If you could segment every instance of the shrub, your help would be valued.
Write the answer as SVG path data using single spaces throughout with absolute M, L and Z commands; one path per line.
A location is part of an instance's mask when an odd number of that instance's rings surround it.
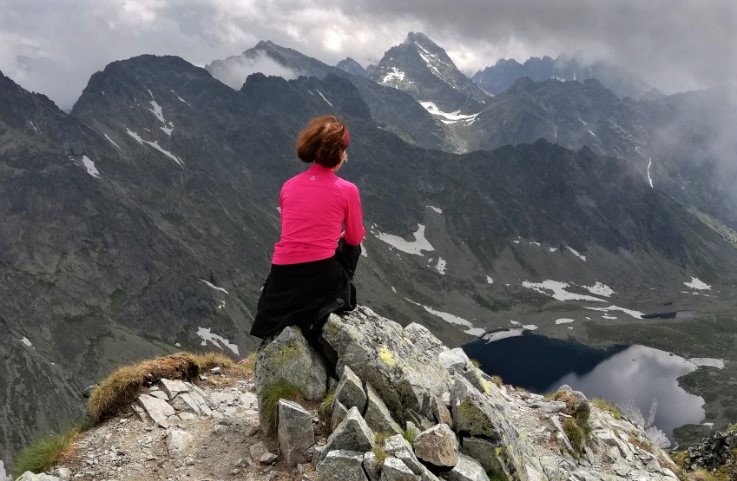
M 579 425 L 574 418 L 566 418 L 563 423 L 563 429 L 573 448 L 573 455 L 576 457 L 580 457 L 583 453 L 586 435 L 583 429 Z
M 92 391 L 88 404 L 88 417 L 94 425 L 114 415 L 134 402 L 145 383 L 154 383 L 163 378 L 191 380 L 195 379 L 199 373 L 217 366 L 228 368 L 233 366 L 233 360 L 219 353 L 212 353 L 197 355 L 182 353 L 167 356 L 145 361 L 135 365 L 120 367 Z
M 261 409 L 265 417 L 268 424 L 275 430 L 277 426 L 278 418 L 278 403 L 280 399 L 285 399 L 298 402 L 302 400 L 302 396 L 300 390 L 295 386 L 285 381 L 281 380 L 263 388 L 260 393 L 262 400 L 262 404 Z
M 72 445 L 80 433 L 87 428 L 86 424 L 81 423 L 61 433 L 47 438 L 45 438 L 37 441 L 23 449 L 15 463 L 13 471 L 13 476 L 17 478 L 27 471 L 35 473 L 39 473 L 51 467 L 70 453 Z

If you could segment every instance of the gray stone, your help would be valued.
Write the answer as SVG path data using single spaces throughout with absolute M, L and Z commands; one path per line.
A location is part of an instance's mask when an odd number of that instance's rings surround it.
M 385 441 L 384 449 L 386 453 L 402 461 L 416 475 L 423 476 L 422 480 L 426 479 L 425 474 L 429 472 L 425 466 L 418 460 L 413 451 L 412 447 L 406 439 L 401 435 L 393 435 Z
M 364 454 L 361 452 L 342 450 L 335 450 L 329 452 L 317 466 L 316 473 L 316 481 L 369 481 L 362 467 Z
M 555 427 L 557 431 L 557 437 L 563 442 L 565 446 L 570 452 L 574 451 L 573 447 L 570 442 L 557 416 L 550 417 L 552 423 Z
M 262 441 L 258 441 L 258 442 L 254 444 L 249 447 L 249 451 L 251 458 L 254 462 L 258 461 L 261 457 L 261 456 L 267 452 L 266 446 Z
M 155 422 L 160 426 L 166 429 L 169 427 L 168 417 L 176 414 L 176 411 L 165 401 L 146 394 L 141 394 L 138 399 L 140 405 L 151 418 Z
M 333 432 L 328 438 L 322 455 L 323 457 L 333 450 L 360 451 L 361 453 L 372 450 L 375 444 L 374 439 L 374 434 L 359 413 L 355 406 L 348 411 L 344 420 Z
M 60 481 L 60 479 L 54 476 L 49 475 L 44 473 L 37 474 L 27 471 L 20 476 L 16 481 Z
M 170 400 L 175 398 L 179 393 L 188 392 L 191 390 L 190 387 L 191 385 L 180 380 L 161 379 L 160 384 L 162 391 L 166 393 L 166 394 Z
M 367 384 L 367 390 L 368 398 L 367 405 L 364 417 L 368 425 L 376 432 L 387 432 L 397 434 L 402 434 L 402 429 L 393 418 L 386 405 L 374 389 L 371 384 Z
M 258 353 L 255 370 L 255 384 L 257 392 L 277 381 L 285 381 L 297 387 L 305 398 L 309 400 L 322 400 L 326 393 L 327 373 L 324 359 L 308 345 L 299 328 L 293 327 L 286 327 L 279 336 L 265 347 Z
M 166 441 L 167 449 L 170 454 L 177 454 L 185 451 L 194 438 L 189 432 L 176 428 L 168 430 Z
M 418 481 L 421 479 L 416 475 L 402 461 L 392 456 L 388 456 L 383 463 L 380 481 Z
M 338 356 L 338 366 L 348 366 L 356 372 L 360 372 L 362 379 L 373 386 L 390 411 L 394 420 L 402 425 L 408 420 L 419 421 L 410 416 L 410 411 L 429 417 L 422 409 L 429 404 L 427 400 L 430 396 L 439 396 L 450 389 L 451 382 L 449 373 L 438 361 L 438 353 L 446 349 L 438 339 L 424 327 L 414 324 L 403 328 L 399 324 L 381 317 L 365 306 L 360 306 L 344 318 L 332 314 L 323 328 L 323 339 Z
M 453 369 L 457 370 L 465 368 L 467 364 L 470 364 L 470 360 L 462 348 L 458 347 L 459 348 L 450 349 L 439 353 L 438 358 L 441 364 L 447 369 Z
M 381 473 L 381 466 L 378 465 L 377 461 L 376 456 L 373 451 L 369 451 L 364 454 L 363 463 L 363 467 L 368 477 L 369 481 L 379 481 Z
M 505 473 L 502 462 L 497 456 L 497 448 L 507 449 L 484 439 L 471 437 L 467 437 L 462 440 L 460 449 L 461 453 L 465 454 L 477 460 L 487 473 Z
M 490 481 L 481 465 L 475 460 L 460 453 L 458 462 L 452 470 L 441 476 L 449 481 Z
M 361 413 L 366 410 L 367 396 L 364 390 L 362 380 L 347 366 L 345 366 L 340 380 L 336 388 L 334 398 L 341 402 L 346 408 L 357 407 Z
M 281 452 L 288 466 L 294 466 L 301 463 L 308 462 L 307 452 L 311 446 L 315 445 L 314 427 L 311 414 L 298 404 L 292 401 L 281 399 L 278 405 L 278 438 Z
M 345 406 L 336 399 L 334 399 L 333 402 L 331 414 L 331 422 L 330 424 L 331 428 L 331 432 L 335 430 L 340 423 L 344 420 L 348 410 Z
M 269 465 L 274 463 L 277 461 L 278 457 L 277 455 L 269 452 L 265 452 L 259 459 L 260 464 Z
M 58 477 L 63 481 L 68 481 L 71 479 L 72 475 L 71 469 L 64 467 L 60 467 L 56 469 L 54 474 Z M 1 475 L 0 474 L 0 479 L 3 479 Z
M 439 424 L 421 433 L 417 438 L 414 443 L 415 454 L 417 458 L 423 461 L 439 467 L 452 467 L 456 465 L 458 461 L 458 444 L 455 434 L 447 424 Z

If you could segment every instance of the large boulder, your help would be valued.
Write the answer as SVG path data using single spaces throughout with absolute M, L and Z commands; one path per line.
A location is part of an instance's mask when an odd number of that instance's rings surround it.
M 341 378 L 336 388 L 334 398 L 347 408 L 357 407 L 360 412 L 364 412 L 366 408 L 367 396 L 360 378 L 348 366 L 344 366 Z
M 396 458 L 389 456 L 384 461 L 381 474 L 380 481 L 420 481 L 419 476 L 415 475 L 402 461 Z
M 393 418 L 386 405 L 378 394 L 373 388 L 371 384 L 367 384 L 368 401 L 364 416 L 367 423 L 375 432 L 387 432 L 396 434 L 400 434 L 404 431 L 402 429 Z
M 256 391 L 260 393 L 264 388 L 278 381 L 284 381 L 298 388 L 304 397 L 309 400 L 320 400 L 325 397 L 327 386 L 327 372 L 326 363 L 322 355 L 310 347 L 298 327 L 286 327 L 279 336 L 258 352 L 254 374 Z
M 369 308 L 362 306 L 344 317 L 331 315 L 323 329 L 323 341 L 337 358 L 338 369 L 348 365 L 354 372 L 360 372 L 363 380 L 371 384 L 383 400 L 395 420 L 402 426 L 408 419 L 420 425 L 427 425 L 428 420 L 435 422 L 431 407 L 433 398 L 441 399 L 444 393 L 450 392 L 451 382 L 449 371 L 438 361 L 438 355 L 448 349 L 427 328 L 413 323 L 404 328 L 399 324 L 377 315 Z
M 458 462 L 454 468 L 448 472 L 443 474 L 443 478 L 449 481 L 490 481 L 481 465 L 474 459 L 460 453 Z

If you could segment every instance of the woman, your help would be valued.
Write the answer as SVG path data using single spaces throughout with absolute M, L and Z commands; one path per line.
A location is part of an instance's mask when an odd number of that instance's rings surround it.
M 304 162 L 314 164 L 304 172 L 286 181 L 280 191 L 281 238 L 275 245 L 271 269 L 261 294 L 251 334 L 263 339 L 276 335 L 286 326 L 298 324 L 308 338 L 317 338 L 328 314 L 355 308 L 355 290 L 351 283 L 365 230 L 362 224 L 362 210 L 359 192 L 355 185 L 338 177 L 336 173 L 346 160 L 350 137 L 345 124 L 334 116 L 321 116 L 311 120 L 298 136 L 296 147 L 299 158 Z

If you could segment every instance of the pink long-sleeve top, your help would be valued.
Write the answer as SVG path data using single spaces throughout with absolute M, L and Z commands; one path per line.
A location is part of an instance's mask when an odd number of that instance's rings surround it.
M 339 177 L 330 169 L 315 163 L 309 169 L 285 182 L 280 193 L 281 229 L 281 239 L 275 245 L 272 263 L 278 265 L 294 264 L 322 260 L 333 256 L 343 229 L 346 243 L 359 246 L 366 232 L 362 223 L 362 210 L 359 191 L 354 184 Z

